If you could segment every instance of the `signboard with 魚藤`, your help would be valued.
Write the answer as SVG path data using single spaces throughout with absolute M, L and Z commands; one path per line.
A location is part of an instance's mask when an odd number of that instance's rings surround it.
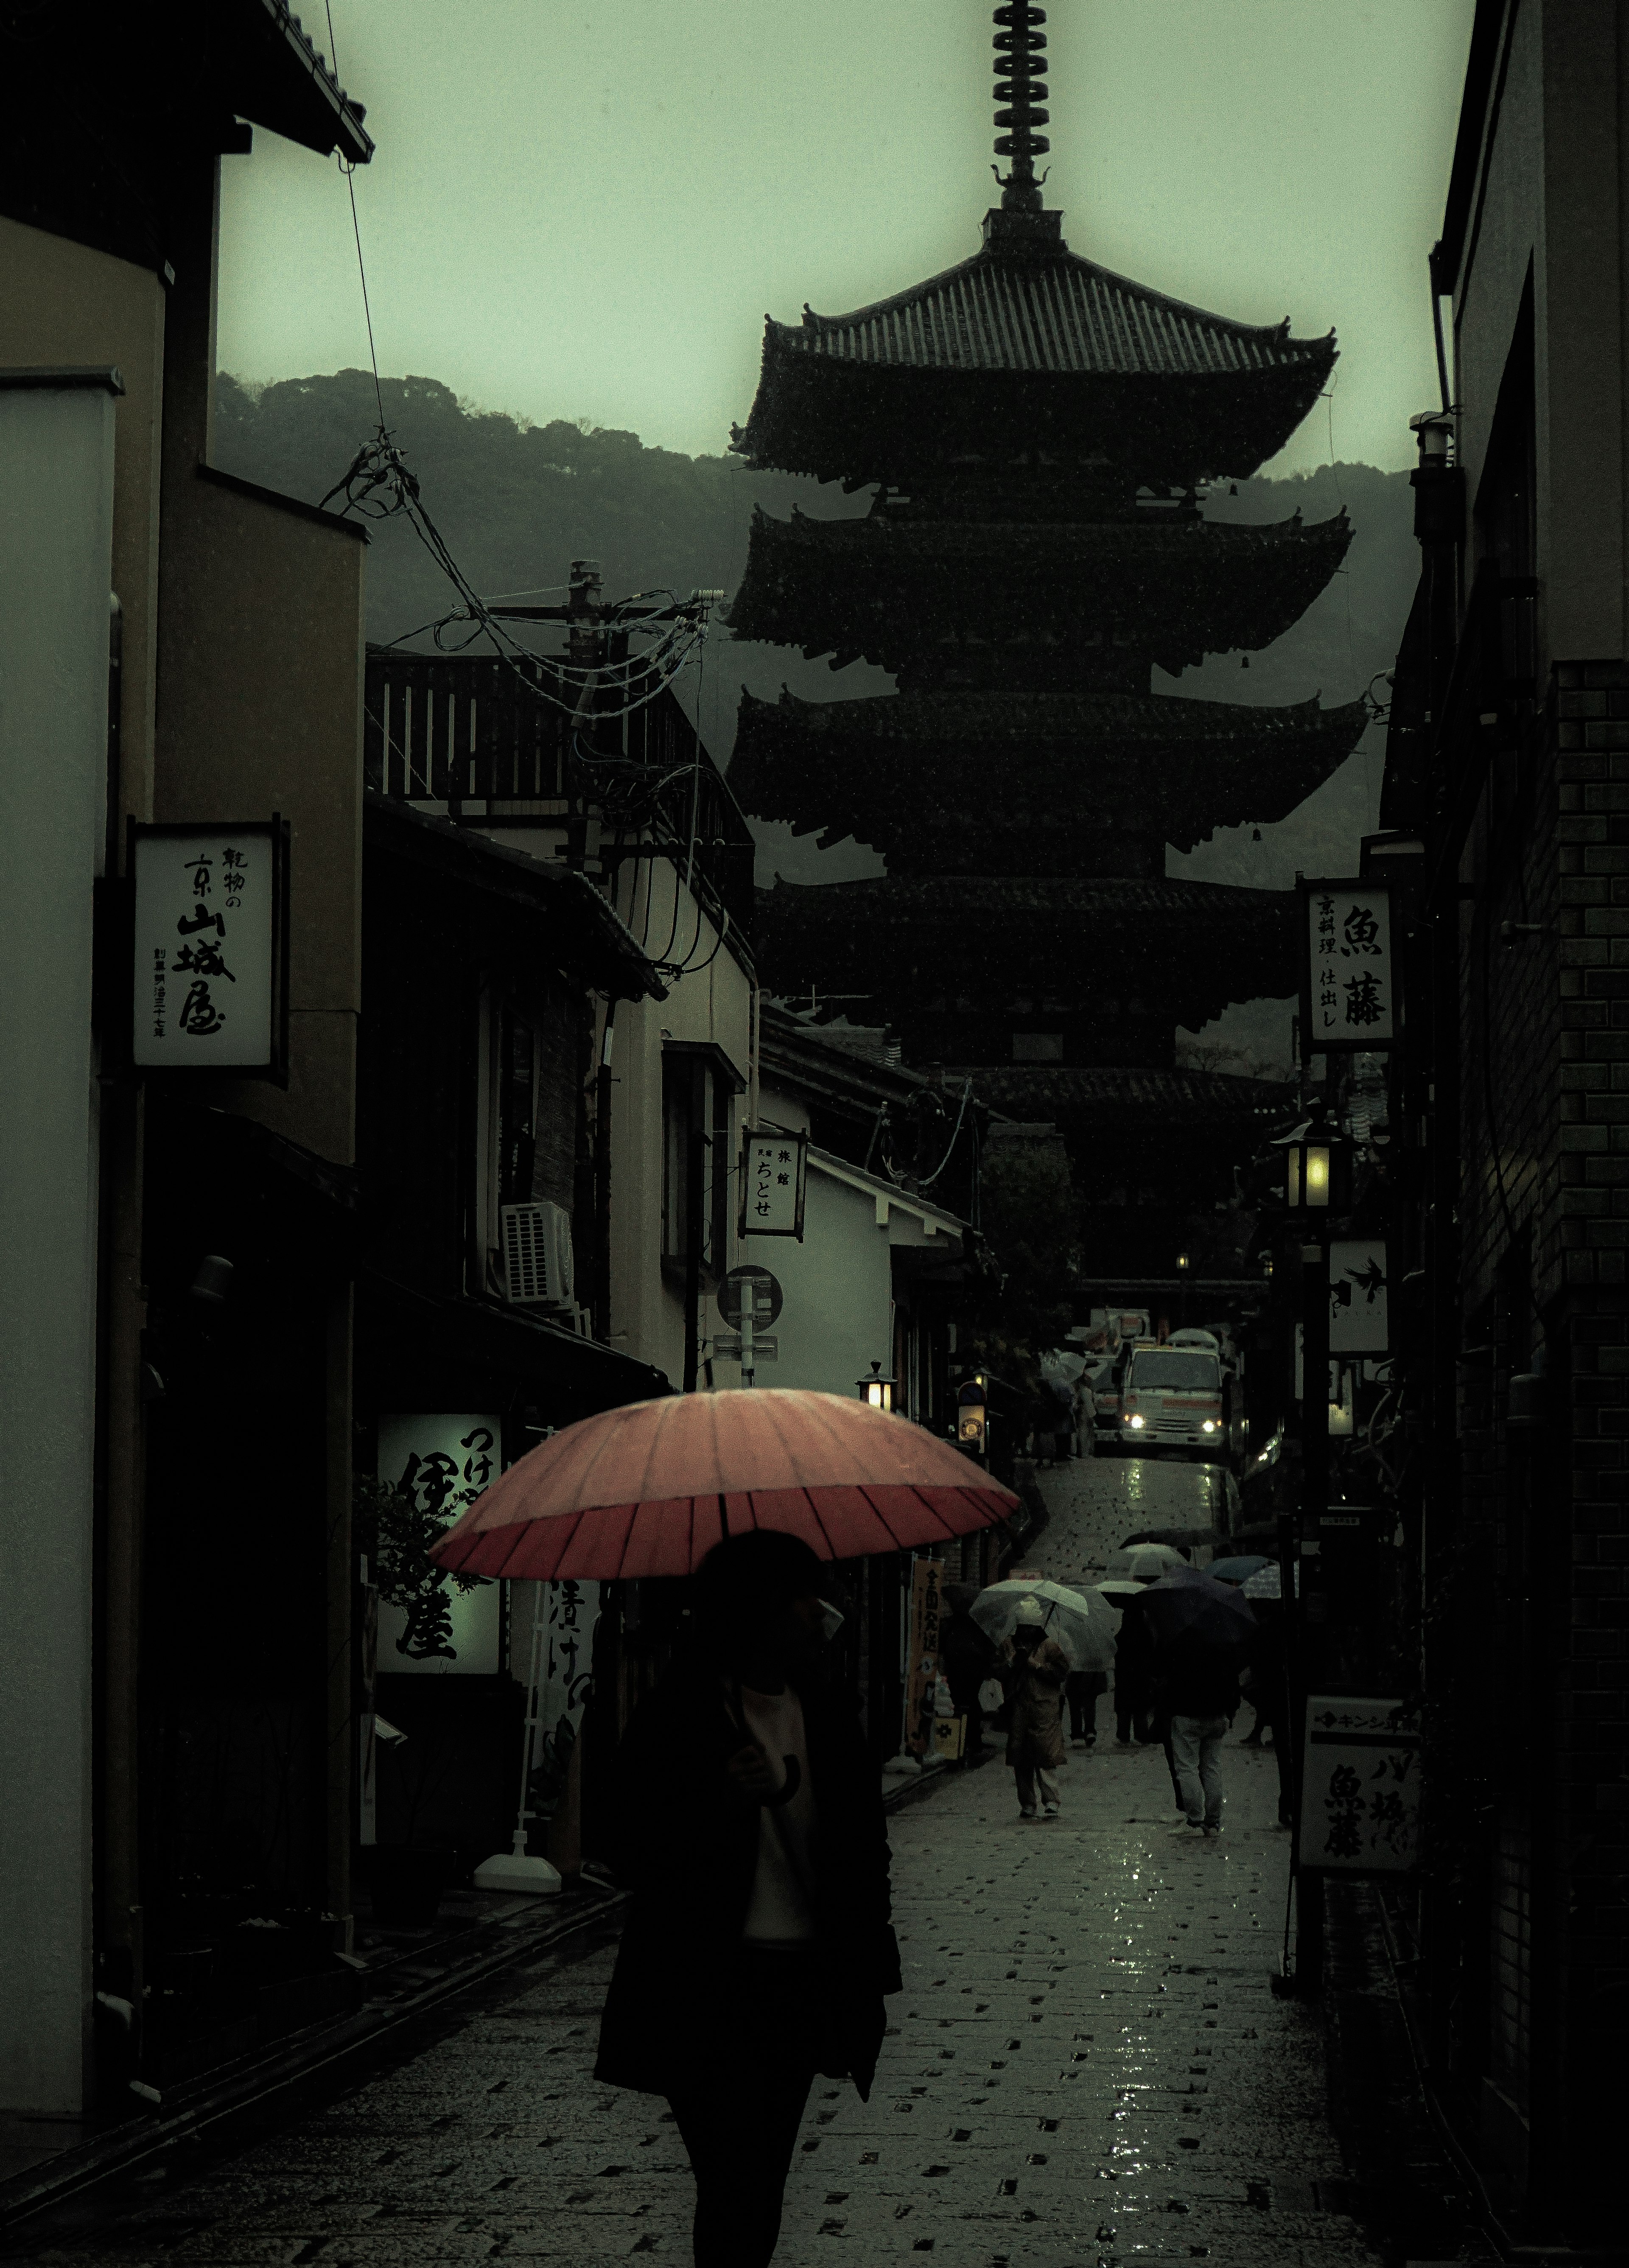
M 133 1059 L 138 1069 L 254 1075 L 276 1079 L 286 1077 L 286 825 L 275 819 L 232 825 L 137 826 L 132 829 L 131 858 L 134 904 Z
M 495 1675 L 500 1668 L 502 1586 L 484 1578 L 467 1590 L 450 1574 L 436 1579 L 425 1550 L 483 1491 L 502 1470 L 501 1420 L 495 1413 L 387 1413 L 379 1418 L 378 1477 L 400 1500 L 388 1540 L 381 1534 L 377 1574 L 385 1594 L 379 1609 L 378 1663 L 380 1673 Z
M 1418 1726 L 1401 1700 L 1312 1695 L 1307 1704 L 1299 1856 L 1301 1867 L 1338 1872 L 1364 1873 L 1407 1871 L 1418 1862 L 1420 1789 L 1420 1743 Z
M 1389 887 L 1355 880 L 1302 880 L 1301 1045 L 1306 1055 L 1389 1049 L 1397 1039 L 1400 1024 Z
M 741 1197 L 738 1233 L 741 1234 L 803 1237 L 807 1134 L 749 1130 L 745 1137 L 741 1165 Z

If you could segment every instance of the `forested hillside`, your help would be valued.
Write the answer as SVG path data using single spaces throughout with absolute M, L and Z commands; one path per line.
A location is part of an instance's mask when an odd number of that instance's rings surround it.
M 643 445 L 636 435 L 559 421 L 539 426 L 466 405 L 433 379 L 385 380 L 385 418 L 421 482 L 425 504 L 466 572 L 488 596 L 564 583 L 572 556 L 596 557 L 613 595 L 660 585 L 734 587 L 744 563 L 752 507 L 841 517 L 866 509 L 866 499 L 789 477 L 750 473 L 727 454 L 696 458 Z M 1312 520 L 1347 507 L 1356 531 L 1346 566 L 1294 628 L 1263 655 L 1216 657 L 1176 682 L 1187 694 L 1255 702 L 1352 698 L 1392 660 L 1418 571 L 1406 475 L 1345 464 L 1287 481 L 1252 480 L 1212 496 L 1213 515 L 1263 521 L 1299 511 Z M 334 486 L 379 422 L 371 375 L 352 371 L 254 387 L 223 376 L 217 389 L 216 460 L 224 468 L 314 503 Z M 1186 856 L 1170 853 L 1170 872 L 1268 887 L 1286 887 L 1296 871 L 1339 871 L 1355 858 L 1357 836 L 1376 823 L 1381 733 L 1373 729 L 1360 753 L 1292 818 L 1278 825 L 1225 830 Z M 863 663 L 839 674 L 791 650 L 737 644 L 721 631 L 711 641 L 700 684 L 701 725 L 711 747 L 726 762 L 741 686 L 771 697 L 783 683 L 814 699 L 886 690 L 891 681 Z M 405 521 L 373 526 L 367 566 L 369 635 L 395 638 L 448 611 L 454 596 Z M 762 830 L 766 869 L 808 879 L 880 871 L 871 853 L 846 844 L 826 855 L 778 827 Z

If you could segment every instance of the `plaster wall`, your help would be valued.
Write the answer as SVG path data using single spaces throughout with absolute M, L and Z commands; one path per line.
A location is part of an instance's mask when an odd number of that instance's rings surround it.
M 121 784 L 123 812 L 138 819 L 149 818 L 157 638 L 159 444 L 166 310 L 165 288 L 151 271 L 11 219 L 0 217 L 0 367 L 118 367 L 126 390 L 114 406 L 114 448 L 112 535 L 112 584 L 124 611 L 121 717 Z
M 304 510 L 200 470 L 177 494 L 166 528 L 154 818 L 161 821 L 244 820 L 279 814 L 291 822 L 290 1081 L 286 1092 L 262 1080 L 223 1080 L 210 1086 L 208 1098 L 342 1165 L 354 1161 L 356 1029 L 360 1004 L 364 542 L 347 523 L 321 524 Z
M 950 1216 L 937 1216 L 931 1233 L 918 1211 L 908 1211 L 884 1185 L 811 1156 L 807 1166 L 804 1239 L 749 1240 L 745 1256 L 769 1268 L 782 1285 L 785 1306 L 772 1329 L 778 1342 L 778 1360 L 758 1368 L 759 1384 L 805 1388 L 851 1396 L 875 1361 L 887 1372 L 893 1368 L 895 1252 L 905 1248 L 955 1257 L 960 1247 Z M 787 1126 L 799 1107 L 788 1096 L 763 1096 L 759 1115 Z M 719 1365 L 719 1384 L 739 1384 L 739 1366 L 732 1362 Z
M 720 1049 L 744 1082 L 749 1079 L 752 1032 L 752 980 L 688 889 L 672 860 L 653 858 L 630 863 L 615 903 L 634 936 L 651 956 L 696 964 L 685 976 L 669 978 L 667 999 L 618 1003 L 614 1021 L 611 1233 L 611 1343 L 620 1351 L 658 1366 L 677 1387 L 683 1375 L 685 1323 L 681 1287 L 665 1276 L 660 1260 L 663 1157 L 662 1058 L 665 1042 L 712 1042 Z M 740 1258 L 734 1230 L 734 1179 L 748 1094 L 744 1091 L 733 1101 L 726 1170 L 731 1176 L 729 1264 Z M 715 1302 L 704 1294 L 701 1329 L 705 1341 L 719 1324 Z
M 0 993 L 0 2108 L 73 2117 L 84 2108 L 88 2086 L 92 1975 L 92 1604 L 96 1346 L 99 1100 L 91 1027 L 92 894 L 105 842 L 108 598 L 112 571 L 116 409 L 105 389 L 0 390 L 0 488 L 6 498 L 7 539 L 0 555 L 0 952 L 13 978 Z
M 1622 655 L 1625 632 L 1625 207 L 1629 192 L 1618 121 L 1629 85 L 1629 33 L 1613 0 L 1547 0 L 1512 11 L 1471 221 L 1455 298 L 1455 396 L 1463 406 L 1459 438 L 1469 504 L 1474 504 L 1527 276 L 1532 271 L 1536 342 L 1537 511 L 1541 598 L 1541 673 L 1551 660 Z

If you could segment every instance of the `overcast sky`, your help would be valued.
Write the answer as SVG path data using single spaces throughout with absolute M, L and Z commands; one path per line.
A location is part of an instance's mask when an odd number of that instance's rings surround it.
M 381 370 L 440 379 L 471 402 L 540 421 L 581 416 L 688 453 L 719 452 L 751 403 L 763 313 L 842 312 L 915 284 L 974 251 L 991 182 L 991 8 L 971 0 L 331 0 L 341 79 L 366 107 L 379 155 L 355 180 Z M 1298 335 L 1338 330 L 1342 351 L 1331 401 L 1320 404 L 1274 469 L 1325 462 L 1332 453 L 1395 468 L 1411 460 L 1408 416 L 1436 401 L 1425 256 L 1439 229 L 1474 0 L 1059 0 L 1049 9 L 1051 180 L 1072 248 L 1140 282 L 1248 322 L 1289 320 Z M 335 166 L 259 130 L 252 157 L 225 160 L 219 367 L 260 381 L 366 364 L 367 347 L 346 190 Z M 328 48 L 323 0 L 304 0 L 306 26 Z

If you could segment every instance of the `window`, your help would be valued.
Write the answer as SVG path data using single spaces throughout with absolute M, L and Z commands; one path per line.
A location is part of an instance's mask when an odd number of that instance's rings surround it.
M 1208 1354 L 1161 1350 L 1141 1352 L 1134 1357 L 1128 1383 L 1131 1393 L 1161 1388 L 1191 1393 L 1215 1393 L 1220 1391 L 1220 1366 L 1216 1357 Z
M 475 1198 L 472 1241 L 475 1248 L 475 1280 L 488 1292 L 503 1288 L 499 1210 L 504 1204 L 531 1200 L 535 1193 L 537 1090 L 540 1060 L 537 1030 L 531 1017 L 490 989 L 482 994 L 476 1072 Z
M 726 1272 L 734 1160 L 732 1136 L 732 1099 L 736 1086 L 713 1049 L 678 1045 L 663 1050 L 662 1258 L 670 1270 L 682 1270 L 689 1260 L 691 1218 L 698 1217 L 701 1240 L 700 1263 L 703 1275 L 716 1281 Z

